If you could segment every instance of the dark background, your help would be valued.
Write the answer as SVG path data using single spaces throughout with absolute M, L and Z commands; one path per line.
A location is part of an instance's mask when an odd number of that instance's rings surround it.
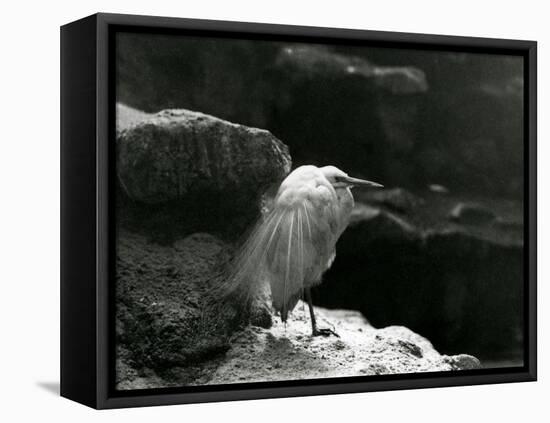
M 381 182 L 389 189 L 383 194 L 355 194 L 358 204 L 378 213 L 374 218 L 354 220 L 337 245 L 337 258 L 313 298 L 322 307 L 360 309 L 374 326 L 404 325 L 428 338 L 441 353 L 469 353 L 477 356 L 488 366 L 521 363 L 523 280 L 523 59 L 519 57 L 483 54 L 274 42 L 140 34 L 119 34 L 117 49 L 117 101 L 149 113 L 168 108 L 183 108 L 203 112 L 237 123 L 267 129 L 288 146 L 294 167 L 302 164 L 335 165 L 352 175 Z M 452 211 L 461 205 L 468 211 L 451 218 Z

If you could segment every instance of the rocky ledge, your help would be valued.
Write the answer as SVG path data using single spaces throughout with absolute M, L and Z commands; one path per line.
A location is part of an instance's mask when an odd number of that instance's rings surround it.
M 439 354 L 427 339 L 402 326 L 391 326 L 376 330 L 358 311 L 316 309 L 319 326 L 333 328 L 341 337 L 312 337 L 307 307 L 302 303 L 298 304 L 285 326 L 278 317 L 251 315 L 247 318 L 232 319 L 232 313 L 218 314 L 204 306 L 211 294 L 210 288 L 219 278 L 219 263 L 225 260 L 233 247 L 208 234 L 194 234 L 169 246 L 150 242 L 143 236 L 121 232 L 117 257 L 117 388 L 123 390 L 203 384 L 218 384 L 281 380 L 473 369 L 480 366 L 478 359 L 468 355 L 447 356 Z
M 475 369 L 480 367 L 480 363 L 475 357 L 463 354 L 454 356 L 440 355 L 427 339 L 402 326 L 391 326 L 379 329 L 373 328 L 360 312 L 343 310 L 332 310 L 316 307 L 316 316 L 321 327 L 331 327 L 340 337 L 312 337 L 307 306 L 300 302 L 286 326 L 278 318 L 270 329 L 250 326 L 236 333 L 231 340 L 231 347 L 207 383 L 216 384 L 354 376 L 410 373 Z
M 219 234 L 226 238 L 239 235 L 259 216 L 262 194 L 283 179 L 291 169 L 291 160 L 287 146 L 268 131 L 237 124 L 198 112 L 181 109 L 171 109 L 149 114 L 117 103 L 117 196 L 119 217 L 124 226 L 132 228 L 136 232 L 146 232 L 165 244 L 194 232 L 204 231 Z

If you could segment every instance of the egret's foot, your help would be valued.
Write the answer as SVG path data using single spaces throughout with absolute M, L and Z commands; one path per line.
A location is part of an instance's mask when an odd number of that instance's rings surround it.
M 322 336 L 326 337 L 331 336 L 340 337 L 336 332 L 331 329 L 327 328 L 320 328 L 322 329 L 317 329 L 313 330 L 312 335 L 313 336 Z

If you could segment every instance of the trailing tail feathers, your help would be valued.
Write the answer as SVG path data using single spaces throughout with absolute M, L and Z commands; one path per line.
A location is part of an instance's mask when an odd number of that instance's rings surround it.
M 306 279 L 311 276 L 312 269 L 318 253 L 315 249 L 314 236 L 316 232 L 309 209 L 305 203 L 294 207 L 280 207 L 274 209 L 258 222 L 232 262 L 231 271 L 226 281 L 225 290 L 228 295 L 237 295 L 240 301 L 249 301 L 261 288 L 266 282 L 270 284 L 273 307 L 280 312 L 282 320 L 286 321 L 289 313 L 302 296 Z

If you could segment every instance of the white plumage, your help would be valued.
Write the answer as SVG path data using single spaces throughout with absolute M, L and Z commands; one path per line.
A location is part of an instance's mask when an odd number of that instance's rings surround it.
M 317 330 L 309 293 L 310 288 L 320 283 L 322 275 L 331 265 L 335 257 L 335 244 L 348 224 L 354 201 L 349 187 L 356 185 L 381 186 L 372 182 L 351 178 L 334 166 L 318 167 L 309 165 L 299 167 L 289 174 L 280 186 L 270 208 L 254 229 L 238 253 L 233 263 L 233 270 L 228 281 L 230 288 L 249 295 L 266 283 L 270 285 L 273 308 L 280 313 L 281 319 L 286 322 L 288 315 L 293 309 L 300 298 L 306 296 L 310 309 L 314 334 L 327 334 Z

